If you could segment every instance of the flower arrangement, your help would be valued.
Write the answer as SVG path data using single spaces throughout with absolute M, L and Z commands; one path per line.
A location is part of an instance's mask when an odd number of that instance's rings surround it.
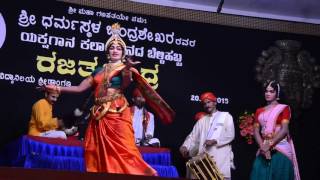
M 252 144 L 253 142 L 254 123 L 254 118 L 255 120 L 254 113 L 251 113 L 246 111 L 241 115 L 239 117 L 239 125 L 241 137 L 242 135 L 246 140 L 248 144 Z

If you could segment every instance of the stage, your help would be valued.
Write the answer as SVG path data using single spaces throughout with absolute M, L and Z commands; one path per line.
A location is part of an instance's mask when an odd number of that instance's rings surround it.
M 85 169 L 83 142 L 74 138 L 63 140 L 63 139 L 39 137 L 24 135 L 5 146 L 5 147 L 0 154 L 2 168 L 1 173 L 8 174 L 0 177 L 7 177 L 11 179 L 9 171 L 13 173 L 12 178 L 16 178 L 30 176 L 30 178 L 34 176 L 39 176 L 40 177 L 47 176 L 46 173 L 43 174 L 42 172 L 47 172 L 57 177 L 71 176 L 74 177 L 85 175 L 88 177 L 102 177 L 106 176 L 112 179 L 128 179 L 128 175 L 123 176 L 116 174 L 94 173 L 87 173 Z M 157 171 L 160 177 L 165 178 L 178 178 L 179 176 L 176 167 L 172 165 L 171 158 L 171 152 L 169 148 L 149 147 L 138 147 L 139 150 L 144 160 Z M 27 175 L 25 176 L 21 176 L 14 173 L 16 171 Z M 137 179 L 137 176 L 133 176 L 129 179 Z M 140 175 L 138 179 L 142 177 Z
M 158 177 L 142 176 L 130 175 L 120 174 L 98 173 L 77 172 L 73 171 L 52 170 L 46 169 L 32 169 L 17 167 L 0 167 L 0 180 L 23 180 L 30 179 L 35 180 L 39 179 L 44 180 L 42 179 L 48 180 L 67 179 L 71 180 L 75 179 L 80 180 L 89 180 L 87 179 L 94 180 L 106 179 L 113 180 L 164 180 L 168 179 L 183 180 L 182 178 L 170 178 Z

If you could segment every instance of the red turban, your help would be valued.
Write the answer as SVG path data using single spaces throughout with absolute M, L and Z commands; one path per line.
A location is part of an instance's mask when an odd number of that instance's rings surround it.
M 136 87 L 133 91 L 133 95 L 132 93 L 133 97 L 143 97 L 143 96 L 139 89 L 137 88 Z
M 200 97 L 200 100 L 203 101 L 206 99 L 213 101 L 216 101 L 216 96 L 211 92 L 207 92 L 203 93 Z
M 204 112 L 199 112 L 197 113 L 196 113 L 194 118 L 197 122 L 199 120 L 204 116 L 208 114 Z

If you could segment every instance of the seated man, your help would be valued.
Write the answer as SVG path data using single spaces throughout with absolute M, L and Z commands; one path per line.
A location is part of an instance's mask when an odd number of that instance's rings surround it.
M 136 144 L 139 146 L 148 146 L 159 147 L 160 143 L 159 139 L 155 138 L 153 138 L 154 130 L 154 115 L 150 112 L 147 111 L 144 106 L 145 106 L 145 99 L 142 95 L 140 91 L 136 88 L 133 92 L 133 96 L 132 100 L 134 104 L 131 108 L 133 120 L 133 126 Z
M 29 128 L 28 133 L 29 135 L 46 137 L 59 138 L 66 139 L 67 137 L 65 132 L 58 129 L 63 127 L 63 123 L 61 119 L 53 118 L 52 115 L 52 106 L 57 100 L 59 96 L 59 92 L 58 89 L 56 90 L 45 91 L 45 98 L 43 98 L 39 100 L 32 106 L 32 110 L 31 117 L 29 124 Z
M 68 113 L 65 115 L 63 117 L 64 131 L 68 137 L 76 137 L 80 140 L 83 141 L 84 139 L 86 128 L 87 130 L 88 123 L 90 116 L 90 111 L 91 111 L 89 107 L 92 102 L 93 93 L 91 93 L 85 100 L 83 104 L 81 106 L 76 108 L 72 113 Z
M 83 110 L 82 112 L 79 108 L 74 109 L 74 111 L 70 112 L 69 112 L 64 115 L 63 116 L 62 121 L 63 119 L 63 125 L 62 129 L 66 134 L 68 136 L 77 136 L 79 135 L 79 131 L 78 131 L 81 118 L 83 114 Z

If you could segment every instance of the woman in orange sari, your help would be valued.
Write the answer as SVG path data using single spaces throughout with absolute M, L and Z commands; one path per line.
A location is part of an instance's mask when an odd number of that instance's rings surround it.
M 83 80 L 78 86 L 64 87 L 60 87 L 49 85 L 46 86 L 47 89 L 57 89 L 62 92 L 71 93 L 83 92 L 91 87 L 94 89 L 95 104 L 91 109 L 91 116 L 84 140 L 86 169 L 90 172 L 103 172 L 154 176 L 158 173 L 144 161 L 138 149 L 135 144 L 131 112 L 126 99 L 123 93 L 132 81 L 136 81 L 137 86 L 146 94 L 150 94 L 156 99 L 160 100 L 160 106 L 156 108 L 156 112 L 163 113 L 164 121 L 171 121 L 174 113 L 170 108 L 142 77 L 138 73 L 132 66 L 140 62 L 134 62 L 129 59 L 125 62 L 125 55 L 126 45 L 119 35 L 120 26 L 117 24 L 112 25 L 112 35 L 106 43 L 106 49 L 108 62 L 101 68 L 94 71 L 92 75 Z M 151 103 L 154 108 L 156 103 Z

